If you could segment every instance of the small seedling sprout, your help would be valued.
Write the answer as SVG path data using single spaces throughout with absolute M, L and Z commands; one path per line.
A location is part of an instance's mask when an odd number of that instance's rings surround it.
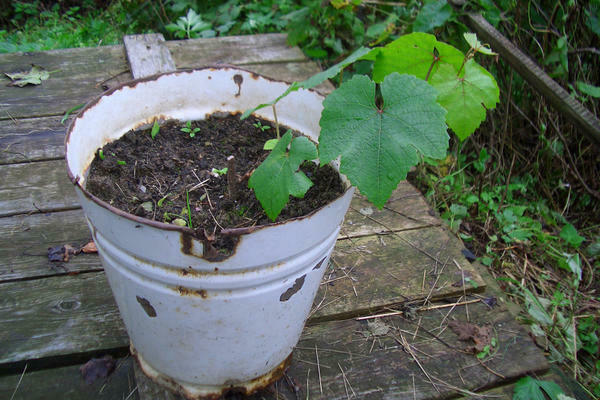
M 121 160 L 117 160 L 117 164 L 120 165 L 126 165 L 126 161 Z
M 155 120 L 152 128 L 150 134 L 152 139 L 154 139 L 159 132 L 160 128 L 160 126 L 158 122 L 158 120 Z
M 218 176 L 227 174 L 228 168 L 227 167 L 220 169 L 212 168 L 211 173 L 213 176 L 218 177 Z
M 98 153 L 98 157 L 102 160 L 106 159 L 105 158 L 105 156 L 102 149 L 99 149 Z
M 190 137 L 191 138 L 195 137 L 196 133 L 200 131 L 200 128 L 192 128 L 192 121 L 187 121 L 186 124 L 187 125 L 179 130 L 185 133 L 188 133 Z
M 255 127 L 259 129 L 263 132 L 271 128 L 270 126 L 266 125 L 262 125 L 261 121 L 259 120 L 258 120 L 252 125 Z

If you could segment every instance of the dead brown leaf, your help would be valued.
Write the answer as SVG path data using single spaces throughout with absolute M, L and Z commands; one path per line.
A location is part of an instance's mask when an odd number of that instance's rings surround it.
M 464 321 L 451 321 L 448 325 L 453 332 L 458 335 L 458 339 L 462 341 L 470 341 L 475 345 L 466 348 L 465 350 L 476 354 L 484 350 L 485 346 L 491 345 L 492 331 L 491 326 L 487 325 L 481 327 Z
M 115 370 L 116 362 L 112 356 L 107 355 L 101 358 L 93 358 L 83 365 L 80 369 L 81 374 L 83 378 L 88 385 L 92 383 L 101 378 L 105 379 Z
M 96 246 L 93 240 L 92 240 L 81 248 L 81 252 L 88 254 L 89 253 L 97 253 L 98 251 Z

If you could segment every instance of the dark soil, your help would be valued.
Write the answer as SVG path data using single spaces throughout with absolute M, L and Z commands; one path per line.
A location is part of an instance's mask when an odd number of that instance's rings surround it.
M 274 127 L 264 130 L 260 126 L 270 126 L 269 122 L 252 117 L 242 121 L 237 115 L 212 115 L 206 120 L 192 121 L 191 130 L 199 129 L 192 138 L 189 133 L 180 131 L 187 126 L 179 121 L 167 121 L 161 125 L 159 133 L 152 140 L 149 129 L 128 132 L 118 140 L 106 145 L 97 154 L 91 165 L 86 187 L 89 192 L 115 207 L 141 217 L 168 223 L 189 223 L 187 195 L 191 214 L 191 225 L 199 238 L 211 240 L 216 248 L 225 253 L 235 246 L 236 236 L 218 234 L 224 229 L 251 227 L 271 223 L 262 209 L 252 190 L 247 187 L 247 180 L 251 173 L 269 153 L 263 149 L 264 141 L 275 137 Z M 339 197 L 345 191 L 336 171 L 329 166 L 320 167 L 310 161 L 300 167 L 314 184 L 302 199 L 292 197 L 275 222 L 279 222 L 305 215 Z M 241 180 L 235 201 L 228 197 L 227 176 L 210 173 L 214 169 L 220 170 L 226 167 L 228 156 L 234 156 L 236 173 Z M 288 129 L 280 126 L 282 133 Z

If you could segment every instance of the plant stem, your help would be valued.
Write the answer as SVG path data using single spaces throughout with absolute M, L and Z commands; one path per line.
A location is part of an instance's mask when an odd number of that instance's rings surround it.
M 237 188 L 239 180 L 236 174 L 235 167 L 235 159 L 233 155 L 232 155 L 227 158 L 227 179 L 229 196 L 231 200 L 235 200 L 237 197 Z
M 434 47 L 434 57 L 432 62 L 426 75 L 425 80 L 426 81 L 428 81 L 429 78 L 431 73 L 434 66 L 440 59 L 438 50 Z
M 275 121 L 276 133 L 278 141 L 280 138 L 280 134 L 279 125 L 277 117 L 276 108 L 275 104 L 273 104 L 272 107 L 274 117 Z
M 189 193 L 186 189 L 186 202 L 188 218 L 188 224 L 190 229 L 193 229 L 192 221 L 191 216 L 191 210 L 189 198 Z

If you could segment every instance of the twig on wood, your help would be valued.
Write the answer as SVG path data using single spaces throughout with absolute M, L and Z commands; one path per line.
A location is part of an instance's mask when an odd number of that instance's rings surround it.
M 138 386 L 136 386 L 128 395 L 124 400 L 126 400 L 130 399 L 133 394 L 138 390 Z
M 434 382 L 432 380 L 430 376 L 424 368 L 414 353 L 410 345 L 406 340 L 404 336 L 400 333 L 401 340 L 399 339 L 394 335 L 391 336 L 409 353 L 420 369 L 427 378 L 431 384 L 438 393 L 441 393 Z
M 338 366 L 340 369 L 341 370 L 345 388 L 347 397 L 349 399 L 351 398 L 348 393 L 348 391 L 346 385 L 349 387 L 352 393 L 352 397 L 357 397 L 349 381 L 346 376 L 344 371 L 339 362 L 338 361 Z
M 442 304 L 416 308 L 417 312 L 433 310 L 459 306 L 481 302 L 482 300 L 478 298 L 478 299 L 469 300 L 447 304 Z M 358 321 L 386 317 L 391 316 L 402 315 L 405 313 L 402 311 L 395 311 L 387 313 L 376 314 L 354 318 Z
M 491 373 L 501 378 L 501 379 L 505 379 L 507 378 L 503 375 L 493 370 L 488 366 L 480 359 L 476 357 L 476 358 L 480 364 L 482 366 Z
M 27 369 L 28 364 L 25 364 L 25 366 L 17 384 L 10 398 L 10 400 L 13 400 L 16 393 L 17 393 L 18 389 L 19 388 L 25 373 Z
M 388 231 L 410 246 L 437 262 L 439 262 L 439 260 L 428 252 L 426 250 L 422 249 L 411 242 L 407 239 L 403 237 L 383 223 L 368 215 L 363 215 L 367 218 L 383 227 Z M 350 207 L 353 211 L 361 213 L 360 211 L 355 209 L 354 207 Z
M 465 299 L 467 298 L 465 282 L 464 270 L 463 269 L 458 262 L 454 259 L 453 260 L 454 264 L 455 264 L 461 273 L 461 280 L 463 291 L 463 296 Z M 467 304 L 465 304 L 465 310 L 466 314 L 467 322 L 470 322 L 470 318 Z
M 319 382 L 319 386 L 321 395 L 323 394 L 322 381 L 320 369 L 320 365 L 319 361 L 317 345 L 315 343 L 315 351 L 317 366 Z

